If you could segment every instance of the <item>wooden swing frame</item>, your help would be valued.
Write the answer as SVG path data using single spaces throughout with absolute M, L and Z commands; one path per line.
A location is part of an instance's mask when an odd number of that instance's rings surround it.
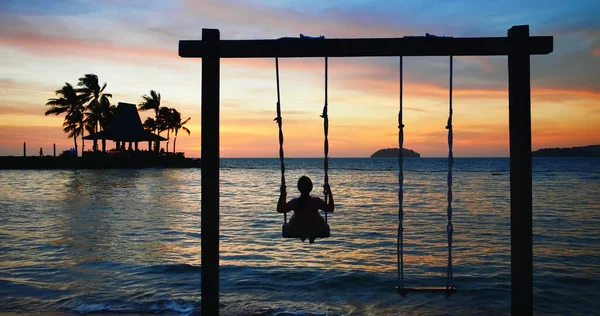
M 220 58 L 346 57 L 407 56 L 508 56 L 509 131 L 510 143 L 510 208 L 511 230 L 511 313 L 529 315 L 533 313 L 532 189 L 531 130 L 530 65 L 530 55 L 550 54 L 553 50 L 553 36 L 530 36 L 528 24 L 509 28 L 507 37 L 460 38 L 426 36 L 421 37 L 334 39 L 285 38 L 272 40 L 221 40 L 219 29 L 202 29 L 202 40 L 180 40 L 179 45 L 179 56 L 186 58 L 202 58 L 201 111 L 201 157 L 202 161 L 201 198 L 201 228 L 202 234 L 201 257 L 201 315 L 219 315 L 219 204 L 220 82 Z

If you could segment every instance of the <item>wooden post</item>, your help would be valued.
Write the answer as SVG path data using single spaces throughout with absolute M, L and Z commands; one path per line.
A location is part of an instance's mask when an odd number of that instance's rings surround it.
M 26 144 L 24 141 L 23 146 L 23 156 L 26 157 Z
M 210 316 L 219 314 L 219 167 L 219 135 L 220 61 L 220 33 L 218 29 L 202 29 L 202 41 L 207 44 L 206 54 L 202 57 L 201 114 L 201 157 L 202 161 L 201 170 L 201 229 L 202 233 L 201 254 L 201 315 Z
M 54 142 L 53 147 L 53 156 L 56 157 L 56 145 Z
M 511 311 L 513 315 L 533 315 L 533 293 L 532 210 L 532 167 L 531 144 L 531 115 L 530 80 L 529 27 L 527 26 L 514 26 L 508 32 L 509 41 L 511 45 L 511 52 L 508 57 L 509 93 L 509 122 L 510 144 L 510 182 L 511 254 Z

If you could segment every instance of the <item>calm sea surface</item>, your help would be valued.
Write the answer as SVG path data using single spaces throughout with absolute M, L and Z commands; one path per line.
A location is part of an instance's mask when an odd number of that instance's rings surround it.
M 223 315 L 288 315 L 509 314 L 510 308 L 510 240 L 508 159 L 458 158 L 455 163 L 453 217 L 454 229 L 453 262 L 457 294 L 447 299 L 442 294 L 411 294 L 405 299 L 396 294 L 397 165 L 395 159 L 331 159 L 330 183 L 336 200 L 336 212 L 328 218 L 333 237 L 312 244 L 281 238 L 283 216 L 274 212 L 279 190 L 278 159 L 222 159 L 221 182 L 221 297 Z M 200 169 L 142 169 L 138 170 L 18 171 L 0 170 L 0 312 L 115 313 L 193 315 L 200 312 Z M 533 159 L 534 246 L 534 307 L 537 314 L 599 314 L 600 302 L 600 159 Z M 444 285 L 447 259 L 446 218 L 446 159 L 408 159 L 405 163 L 405 280 L 408 286 Z M 287 159 L 288 196 L 296 195 L 295 182 L 300 175 L 309 175 L 315 183 L 315 194 L 320 195 L 323 176 L 321 159 Z

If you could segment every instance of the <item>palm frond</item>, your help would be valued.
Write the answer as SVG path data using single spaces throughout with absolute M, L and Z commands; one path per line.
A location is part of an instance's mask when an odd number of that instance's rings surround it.
M 157 100 L 155 101 L 159 101 L 157 102 L 160 103 L 161 97 L 160 93 L 156 92 L 158 91 L 152 90 L 150 92 L 152 99 Z
M 144 129 L 154 131 L 156 128 L 156 123 L 154 119 L 149 117 L 144 121 L 143 125 Z
M 94 89 L 95 85 L 99 87 L 97 75 L 93 74 L 85 74 L 84 76 L 79 78 L 78 86 L 81 86 L 89 88 Z
M 94 125 L 86 124 L 85 125 L 85 129 L 90 135 L 95 133 L 95 130 Z
M 67 100 L 63 98 L 50 98 L 46 104 L 48 106 L 62 106 L 60 107 L 68 106 Z
M 57 115 L 65 113 L 68 109 L 69 108 L 59 107 L 53 107 L 45 111 L 45 116 L 51 115 L 52 114 Z

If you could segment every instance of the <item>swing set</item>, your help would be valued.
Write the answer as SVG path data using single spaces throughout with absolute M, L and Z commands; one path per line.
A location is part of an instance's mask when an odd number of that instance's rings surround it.
M 529 36 L 529 25 L 511 27 L 506 37 L 468 38 L 438 37 L 429 35 L 421 37 L 386 38 L 328 39 L 321 37 L 282 38 L 274 40 L 220 40 L 219 29 L 202 29 L 202 40 L 183 40 L 179 42 L 179 56 L 186 58 L 202 58 L 202 94 L 201 117 L 202 134 L 201 225 L 202 234 L 201 257 L 202 262 L 201 287 L 201 315 L 219 315 L 219 96 L 220 58 L 275 58 L 277 77 L 277 115 L 275 119 L 279 128 L 279 151 L 281 171 L 281 189 L 285 191 L 285 173 L 282 122 L 279 86 L 279 58 L 300 57 L 325 57 L 325 103 L 322 115 L 324 122 L 324 158 L 325 184 L 328 184 L 328 164 L 327 57 L 357 57 L 396 56 L 400 58 L 400 107 L 398 115 L 399 141 L 400 154 L 398 160 L 399 168 L 397 262 L 398 270 L 398 285 L 395 290 L 404 297 L 410 292 L 443 292 L 448 296 L 455 292 L 452 269 L 452 167 L 453 163 L 452 142 L 452 80 L 453 56 L 508 56 L 509 90 L 510 177 L 511 259 L 511 313 L 531 315 L 533 311 L 532 197 L 530 68 L 530 55 L 540 55 L 552 53 L 554 39 L 550 36 Z M 445 287 L 435 287 L 417 288 L 404 286 L 403 233 L 403 149 L 404 134 L 402 98 L 403 88 L 402 68 L 404 56 L 450 56 L 449 115 L 447 124 L 448 134 L 448 196 L 447 209 L 448 261 Z M 286 235 L 287 218 L 284 213 L 283 238 L 297 238 L 301 236 Z M 330 234 L 329 228 L 320 238 L 327 238 Z
M 453 162 L 452 143 L 453 139 L 452 124 L 452 116 L 453 112 L 452 103 L 453 56 L 450 56 L 449 97 L 449 115 L 446 127 L 448 131 L 448 167 L 447 184 L 448 188 L 447 199 L 447 217 L 448 221 L 446 231 L 448 239 L 448 261 L 445 287 L 404 287 L 404 253 L 403 234 L 404 230 L 403 221 L 404 217 L 403 202 L 403 184 L 404 180 L 403 167 L 403 150 L 404 134 L 403 113 L 403 56 L 399 57 L 399 100 L 400 106 L 398 114 L 398 131 L 399 154 L 398 164 L 399 168 L 398 179 L 398 217 L 399 221 L 397 233 L 397 273 L 398 285 L 395 290 L 405 298 L 409 292 L 443 292 L 448 296 L 456 292 L 453 282 L 452 257 L 452 236 L 453 232 L 452 215 L 452 172 Z M 277 56 L 275 62 L 277 95 L 276 118 L 279 134 L 279 151 L 281 178 L 281 193 L 286 191 L 284 152 L 283 145 L 284 141 L 282 125 L 280 88 L 279 71 L 279 61 Z M 325 57 L 325 98 L 322 116 L 324 120 L 324 187 L 329 186 L 328 167 L 328 153 L 329 149 L 328 138 L 329 119 L 327 114 L 328 110 L 328 57 Z M 298 238 L 309 237 L 297 233 L 292 233 L 288 225 L 286 212 L 284 218 L 282 228 L 282 238 Z M 330 228 L 328 224 L 327 212 L 324 212 L 326 229 L 319 234 L 311 236 L 318 238 L 330 238 Z M 328 195 L 324 194 L 326 200 Z

